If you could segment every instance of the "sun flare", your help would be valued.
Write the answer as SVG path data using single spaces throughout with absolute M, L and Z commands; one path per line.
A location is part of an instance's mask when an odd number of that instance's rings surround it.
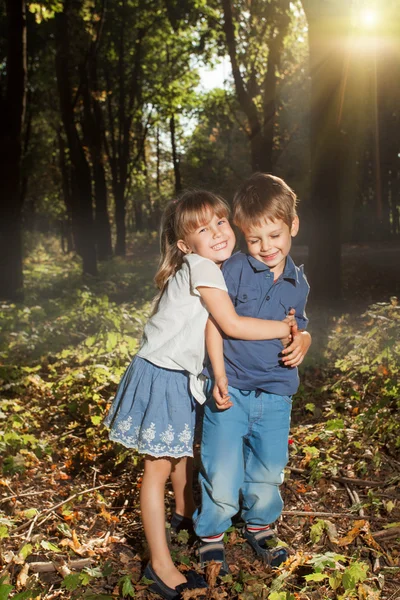
M 378 22 L 378 16 L 377 12 L 371 9 L 366 9 L 361 13 L 360 17 L 360 21 L 364 27 L 368 28 L 372 28 L 376 26 Z

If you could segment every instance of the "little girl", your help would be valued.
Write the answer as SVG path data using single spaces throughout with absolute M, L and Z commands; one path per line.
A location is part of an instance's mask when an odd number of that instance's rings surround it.
M 190 518 L 195 508 L 192 493 L 192 475 L 193 439 L 195 420 L 195 400 L 202 404 L 205 399 L 200 374 L 202 370 L 205 351 L 205 327 L 210 313 L 223 332 L 228 336 L 249 340 L 287 338 L 291 332 L 287 322 L 270 321 L 238 316 L 229 297 L 220 266 L 231 255 L 235 244 L 235 237 L 228 220 L 229 208 L 222 199 L 207 191 L 187 191 L 177 200 L 170 202 L 164 212 L 161 227 L 161 257 L 155 281 L 160 291 L 153 313 L 145 327 L 140 349 L 123 376 L 105 423 L 110 429 L 110 438 L 145 455 L 140 500 L 143 525 L 150 552 L 150 561 L 143 574 L 154 582 L 149 589 L 168 599 L 177 598 L 184 589 L 206 586 L 204 580 L 191 570 L 184 575 L 175 567 L 169 552 L 165 530 L 164 490 L 167 479 L 171 477 L 175 498 L 174 523 Z

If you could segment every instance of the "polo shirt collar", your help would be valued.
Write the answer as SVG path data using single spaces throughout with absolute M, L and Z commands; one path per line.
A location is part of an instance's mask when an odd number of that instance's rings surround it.
M 286 259 L 286 263 L 284 271 L 282 275 L 282 279 L 292 280 L 294 284 L 299 284 L 299 279 L 297 270 L 295 264 L 289 254 Z M 247 254 L 247 258 L 250 265 L 255 272 L 259 272 L 270 271 L 270 268 L 266 265 L 252 256 Z

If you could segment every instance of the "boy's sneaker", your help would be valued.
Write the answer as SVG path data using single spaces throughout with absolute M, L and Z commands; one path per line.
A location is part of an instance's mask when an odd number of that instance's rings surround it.
M 213 542 L 205 542 L 201 540 L 200 541 L 197 551 L 201 568 L 204 569 L 208 564 L 212 562 L 221 563 L 221 567 L 219 572 L 219 576 L 223 576 L 229 574 L 229 569 L 226 560 L 224 543 L 223 541 Z
M 287 548 L 279 544 L 275 530 L 271 528 L 265 528 L 258 531 L 250 531 L 245 527 L 243 531 L 243 537 L 247 540 L 258 556 L 270 567 L 278 567 L 287 560 L 288 556 Z

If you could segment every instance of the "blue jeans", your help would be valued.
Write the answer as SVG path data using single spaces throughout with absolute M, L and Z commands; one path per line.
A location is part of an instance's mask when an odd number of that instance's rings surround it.
M 282 512 L 283 504 L 279 489 L 283 479 L 283 470 L 288 460 L 288 440 L 292 400 L 291 396 L 281 396 L 258 391 L 244 391 L 229 387 L 229 393 L 234 406 L 225 411 L 219 411 L 212 397 L 207 400 L 205 407 L 202 436 L 201 453 L 202 464 L 199 479 L 202 497 L 201 506 L 194 514 L 195 530 L 198 537 L 207 537 L 220 534 L 230 527 L 232 517 L 238 513 L 241 504 L 241 514 L 247 525 L 266 525 L 274 522 Z

